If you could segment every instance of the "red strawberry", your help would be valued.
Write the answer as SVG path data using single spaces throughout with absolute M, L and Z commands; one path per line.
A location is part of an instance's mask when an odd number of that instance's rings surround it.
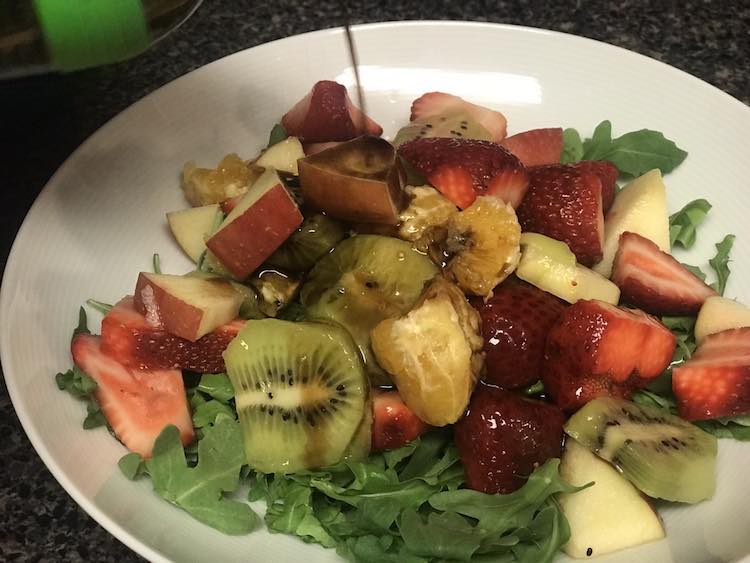
M 521 132 L 506 138 L 500 144 L 518 157 L 525 166 L 532 166 L 559 163 L 563 148 L 563 128 L 543 128 Z
M 471 204 L 478 195 L 494 195 L 516 207 L 524 197 L 528 183 L 526 170 L 519 160 L 504 148 L 493 142 L 479 140 L 435 137 L 436 138 L 418 138 L 401 145 L 398 150 L 400 156 L 427 178 L 428 182 L 458 206 L 464 208 Z
M 581 161 L 571 165 L 580 171 L 587 173 L 592 173 L 598 176 L 602 183 L 602 201 L 603 211 L 606 213 L 613 203 L 615 195 L 615 187 L 619 172 L 616 166 L 608 161 Z
M 528 168 L 529 184 L 527 193 L 518 209 L 518 218 L 523 231 L 536 232 L 567 243 L 579 262 L 586 266 L 591 266 L 602 258 L 604 229 L 604 220 L 602 206 L 601 182 L 596 175 L 582 172 L 570 165 L 558 164 Z
M 618 250 L 615 256 L 611 279 L 621 290 L 621 299 L 650 313 L 660 315 L 696 315 L 705 301 L 710 296 L 717 295 L 716 291 L 703 282 L 669 254 L 660 250 L 654 242 L 636 233 L 626 232 L 620 236 Z
M 521 487 L 535 468 L 551 458 L 560 457 L 562 445 L 564 413 L 556 406 L 523 397 L 508 391 L 480 384 L 475 391 L 465 415 L 455 426 L 455 440 L 464 469 L 466 484 L 472 489 L 491 494 L 498 493 L 509 493 Z
M 291 108 L 282 118 L 282 124 L 289 135 L 296 136 L 308 143 L 350 140 L 360 135 L 367 134 L 378 136 L 382 134 L 382 128 L 353 105 L 344 86 L 332 81 L 318 81 L 306 96 Z
M 635 390 L 646 386 L 650 380 L 661 374 L 671 361 L 676 345 L 675 336 L 655 318 L 636 309 L 625 309 L 595 300 L 581 300 L 567 308 L 549 331 L 542 371 L 545 388 L 560 407 L 566 410 L 573 410 L 599 396 L 629 398 Z
M 101 348 L 103 352 L 127 367 L 137 369 L 167 369 L 178 368 L 204 373 L 213 373 L 226 371 L 222 354 L 230 342 L 244 325 L 244 321 L 237 320 L 221 327 L 193 342 L 173 335 L 149 323 L 144 316 L 135 310 L 132 297 L 125 297 L 106 315 L 102 322 Z
M 227 215 L 234 209 L 243 196 L 245 194 L 241 194 L 222 201 L 221 200 L 220 205 L 221 209 L 224 214 Z
M 399 448 L 416 439 L 430 427 L 420 419 L 416 415 L 402 400 L 398 392 L 393 392 L 374 393 L 373 400 L 372 451 L 381 451 Z
M 424 94 L 412 103 L 410 121 L 439 114 L 465 112 L 471 116 L 492 135 L 492 141 L 499 142 L 505 138 L 507 129 L 507 120 L 502 113 L 468 102 L 457 96 L 440 92 L 432 92 Z
M 706 337 L 689 362 L 672 369 L 672 384 L 680 416 L 688 420 L 702 420 L 720 417 L 750 414 L 750 327 L 726 330 Z
M 182 374 L 179 370 L 165 370 L 145 371 L 129 369 L 103 353 L 100 347 L 100 337 L 80 333 L 74 337 L 71 344 L 71 351 L 75 364 L 98 384 L 94 395 L 104 415 L 117 438 L 130 450 L 144 457 L 150 457 L 155 439 L 166 426 L 172 424 L 179 428 L 183 444 L 188 445 L 194 438 L 193 426 L 185 392 Z
M 495 289 L 493 296 L 488 301 L 477 300 L 472 303 L 480 313 L 484 344 L 486 373 L 483 381 L 509 389 L 531 385 L 541 378 L 541 368 L 548 331 L 565 308 L 565 304 L 554 296 L 533 286 L 527 284 L 506 282 Z

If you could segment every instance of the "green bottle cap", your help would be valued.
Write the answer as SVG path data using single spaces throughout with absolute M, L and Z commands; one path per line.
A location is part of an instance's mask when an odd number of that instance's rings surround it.
M 35 8 L 53 64 L 59 69 L 67 71 L 116 62 L 133 56 L 145 50 L 150 42 L 148 30 L 141 0 L 34 0 Z

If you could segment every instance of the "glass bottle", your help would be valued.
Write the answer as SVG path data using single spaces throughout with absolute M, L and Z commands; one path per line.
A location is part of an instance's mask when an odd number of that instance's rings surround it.
M 135 56 L 179 26 L 194 12 L 202 0 L 0 0 L 0 79 L 54 71 L 69 71 L 117 62 Z

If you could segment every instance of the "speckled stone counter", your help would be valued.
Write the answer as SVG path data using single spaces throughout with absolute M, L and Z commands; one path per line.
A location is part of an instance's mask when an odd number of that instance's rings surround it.
M 324 0 L 257 2 L 233 0 L 208 0 L 181 29 L 133 61 L 65 76 L 45 76 L 0 84 L 0 187 L 1 240 L 0 257 L 4 266 L 14 236 L 32 202 L 53 172 L 82 141 L 113 116 L 149 92 L 187 72 L 227 54 L 279 38 L 343 24 L 341 4 Z M 488 1 L 482 2 L 361 0 L 352 11 L 352 23 L 416 19 L 442 19 L 488 21 L 552 29 L 597 39 L 645 54 L 692 73 L 750 105 L 750 1 L 702 2 L 633 1 L 605 2 Z M 16 417 L 2 379 L 0 389 L 0 561 L 69 561 L 126 562 L 142 560 L 87 516 L 52 477 L 30 445 Z

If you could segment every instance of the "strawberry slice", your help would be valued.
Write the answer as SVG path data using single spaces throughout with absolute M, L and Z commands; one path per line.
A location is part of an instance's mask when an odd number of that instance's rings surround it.
M 472 300 L 472 304 L 480 313 L 485 355 L 486 374 L 482 377 L 484 381 L 508 389 L 529 386 L 540 379 L 542 362 L 548 332 L 565 308 L 563 301 L 550 294 L 535 287 L 521 282 L 513 283 L 506 282 L 495 289 L 493 296 L 486 300 Z
M 94 395 L 104 415 L 117 438 L 129 449 L 145 458 L 151 455 L 154 441 L 166 426 L 172 424 L 179 428 L 183 444 L 187 445 L 195 438 L 181 372 L 177 370 L 163 370 L 145 371 L 129 369 L 102 352 L 100 337 L 87 334 L 79 334 L 74 337 L 71 344 L 71 351 L 75 364 L 98 384 Z
M 121 300 L 102 320 L 101 348 L 103 352 L 125 366 L 132 369 L 185 369 L 201 373 L 216 373 L 226 371 L 222 353 L 244 325 L 244 321 L 237 320 L 223 326 L 193 342 L 166 332 L 163 328 L 150 324 L 145 317 L 135 309 L 133 297 L 128 296 Z
M 528 168 L 529 184 L 527 193 L 518 209 L 518 218 L 523 231 L 536 232 L 567 243 L 579 262 L 586 266 L 591 266 L 601 260 L 603 254 L 604 222 L 602 203 L 601 181 L 596 175 L 579 171 L 576 167 L 569 165 L 558 164 Z
M 661 374 L 671 361 L 676 345 L 676 337 L 655 318 L 639 310 L 620 308 L 597 300 L 581 300 L 567 308 L 550 330 L 548 334 L 542 371 L 545 388 L 560 407 L 572 411 L 598 396 L 609 396 L 629 399 L 635 390 L 645 387 L 649 381 Z
M 583 173 L 592 173 L 598 176 L 602 184 L 602 205 L 604 213 L 608 211 L 614 201 L 616 181 L 619 175 L 619 171 L 615 165 L 608 161 L 580 161 L 571 165 Z
M 518 157 L 525 166 L 533 166 L 559 163 L 563 148 L 563 128 L 540 128 L 518 133 L 504 139 L 500 144 Z
M 460 208 L 468 207 L 478 195 L 494 195 L 517 208 L 525 194 L 528 183 L 528 178 L 525 168 L 518 158 L 496 143 L 481 140 L 435 137 L 414 139 L 400 146 L 399 155 L 420 173 L 427 177 L 428 182 Z
M 708 336 L 697 349 L 691 360 L 672 370 L 672 384 L 680 416 L 688 420 L 702 420 L 730 416 L 750 414 L 750 328 L 731 329 Z
M 231 198 L 221 201 L 220 204 L 221 209 L 224 214 L 227 215 L 233 210 L 242 198 L 244 194 L 240 194 Z
M 372 451 L 379 451 L 395 449 L 403 446 L 416 439 L 429 429 L 428 425 L 420 419 L 416 415 L 403 401 L 398 392 L 393 391 L 389 392 L 374 393 L 373 400 Z
M 466 483 L 469 488 L 490 494 L 499 493 L 509 493 L 521 487 L 535 468 L 551 458 L 560 456 L 562 447 L 564 414 L 557 406 L 529 399 L 508 391 L 480 384 L 475 391 L 465 416 L 455 425 L 455 441 L 464 470 Z
M 302 142 L 314 143 L 349 140 L 364 134 L 378 136 L 382 134 L 382 127 L 361 112 L 351 101 L 344 86 L 335 82 L 326 80 L 317 82 L 309 93 L 292 107 L 282 118 L 282 124 L 289 135 L 299 137 Z
M 669 254 L 660 250 L 654 242 L 636 233 L 625 232 L 620 236 L 618 250 L 615 256 L 611 279 L 621 290 L 621 299 L 650 313 L 660 315 L 696 315 L 708 297 L 717 295 L 716 291 L 703 282 Z
M 457 96 L 440 92 L 431 92 L 424 94 L 412 102 L 410 121 L 433 116 L 439 114 L 464 112 L 470 115 L 492 135 L 492 140 L 500 143 L 507 135 L 507 121 L 503 113 L 468 102 Z

